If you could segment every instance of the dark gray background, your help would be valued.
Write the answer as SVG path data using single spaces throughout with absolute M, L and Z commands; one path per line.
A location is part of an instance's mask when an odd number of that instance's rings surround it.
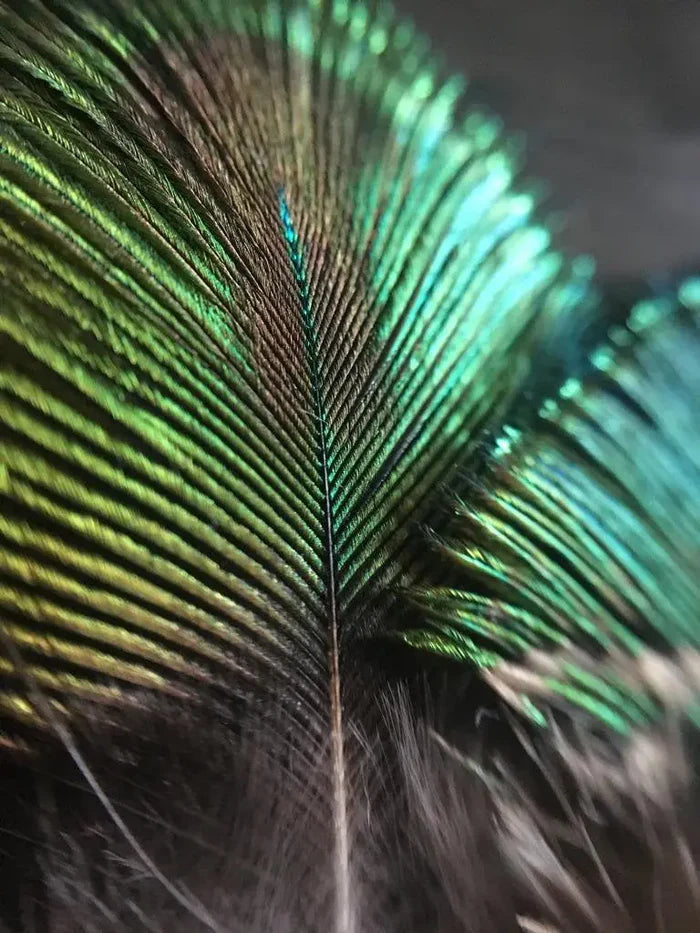
M 700 267 L 700 0 L 394 0 L 399 12 L 414 20 L 452 67 L 474 79 L 477 90 L 504 118 L 514 131 L 527 131 L 528 173 L 547 182 L 550 207 L 563 212 L 565 228 L 559 240 L 569 249 L 593 254 L 602 273 L 625 276 Z

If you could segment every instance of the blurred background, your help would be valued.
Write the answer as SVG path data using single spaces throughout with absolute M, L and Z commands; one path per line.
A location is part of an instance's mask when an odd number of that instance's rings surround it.
M 478 96 L 504 117 L 509 129 L 526 132 L 527 173 L 548 183 L 549 208 L 562 213 L 564 225 L 559 241 L 568 249 L 593 255 L 602 274 L 614 278 L 700 268 L 700 0 L 393 0 L 399 12 L 412 18 L 429 37 L 452 69 L 469 75 Z

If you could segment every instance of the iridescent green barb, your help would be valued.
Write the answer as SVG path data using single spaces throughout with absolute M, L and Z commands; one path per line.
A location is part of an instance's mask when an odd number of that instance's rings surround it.
M 301 671 L 294 688 L 315 708 L 315 690 L 326 678 L 329 568 L 324 500 L 333 501 L 339 640 L 354 638 L 349 624 L 394 581 L 406 579 L 422 546 L 409 543 L 409 529 L 429 515 L 432 489 L 463 464 L 477 425 L 500 410 L 527 366 L 528 334 L 548 313 L 566 314 L 568 282 L 555 286 L 559 261 L 546 251 L 546 236 L 531 224 L 532 200 L 508 191 L 512 170 L 495 125 L 474 115 L 453 126 L 454 85 L 430 97 L 436 71 L 417 40 L 382 13 L 373 25 L 360 7 L 193 4 L 164 9 L 155 4 L 55 5 L 50 12 L 32 3 L 2 13 L 5 98 L 2 103 L 3 269 L 3 447 L 8 625 L 36 652 L 50 644 L 55 682 L 108 669 L 117 686 L 146 681 L 184 691 L 206 678 L 219 690 L 246 691 L 266 667 L 284 672 L 293 656 Z M 320 405 L 324 413 L 327 496 L 320 484 L 316 436 Z M 297 216 L 294 235 L 286 218 L 280 232 L 277 199 L 281 184 Z M 305 255 L 304 284 L 288 253 L 291 248 Z M 347 63 L 363 54 L 376 65 L 358 71 Z
M 474 113 L 458 117 L 460 82 L 443 81 L 423 42 L 386 9 L 333 3 L 100 2 L 26 2 L 0 6 L 0 141 L 2 332 L 0 419 L 3 431 L 0 569 L 4 626 L 38 684 L 61 703 L 77 695 L 117 709 L 142 689 L 218 704 L 281 692 L 309 741 L 329 750 L 338 872 L 335 926 L 351 929 L 349 799 L 355 791 L 342 753 L 354 702 L 345 689 L 347 655 L 361 638 L 394 628 L 396 591 L 419 575 L 426 553 L 419 526 L 430 521 L 444 486 L 461 474 L 481 426 L 498 418 L 529 371 L 531 350 L 551 323 L 567 318 L 583 287 L 550 250 L 547 232 L 533 221 L 533 198 L 511 190 L 516 163 L 497 121 Z M 26 675 L 7 660 L 3 696 L 7 741 L 25 744 L 42 719 L 27 702 Z

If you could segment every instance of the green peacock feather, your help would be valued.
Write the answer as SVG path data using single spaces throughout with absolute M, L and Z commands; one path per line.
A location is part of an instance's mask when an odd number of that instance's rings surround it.
M 654 713 L 631 671 L 612 682 L 613 670 L 595 671 L 595 658 L 610 658 L 614 665 L 628 665 L 654 647 L 672 650 L 697 645 L 700 598 L 697 548 L 699 461 L 692 439 L 700 434 L 695 401 L 698 397 L 697 282 L 688 280 L 676 296 L 641 301 L 633 307 L 625 326 L 611 326 L 608 341 L 591 354 L 589 371 L 581 378 L 569 378 L 542 404 L 527 431 L 507 424 L 494 442 L 488 474 L 470 501 L 459 501 L 450 540 L 440 545 L 459 568 L 462 587 L 426 589 L 415 594 L 431 627 L 403 635 L 410 643 L 465 660 L 475 659 L 506 699 L 544 722 L 531 702 L 534 696 L 562 695 L 567 702 L 588 707 L 620 731 Z M 493 644 L 492 654 L 484 659 L 482 641 Z
M 495 117 L 473 110 L 460 80 L 446 79 L 426 44 L 384 4 L 321 0 L 1 0 L 0 5 L 0 465 L 1 735 L 5 761 L 22 774 L 63 774 L 51 742 L 64 746 L 126 848 L 169 903 L 145 910 L 124 877 L 75 890 L 50 884 L 19 900 L 42 903 L 53 929 L 275 930 L 512 929 L 533 906 L 524 894 L 480 921 L 475 907 L 405 908 L 413 895 L 399 840 L 413 801 L 402 766 L 411 735 L 440 732 L 445 694 L 432 677 L 473 681 L 505 722 L 509 707 L 525 713 L 523 728 L 584 716 L 620 734 L 655 729 L 672 701 L 693 717 L 698 686 L 700 510 L 698 285 L 636 303 L 624 320 L 595 288 L 589 262 L 559 257 L 519 171 L 519 155 Z M 190 750 L 208 781 L 207 748 L 232 743 L 241 761 L 260 745 L 273 789 L 271 844 L 281 847 L 262 875 L 257 834 L 221 901 L 213 869 L 199 888 L 172 878 L 129 828 L 130 791 L 99 782 L 90 729 L 119 748 L 117 769 L 155 760 L 145 710 L 166 720 L 167 742 Z M 283 903 L 261 904 L 271 873 L 295 877 Z M 450 685 L 450 722 L 473 723 L 472 701 Z M 418 882 L 426 892 L 448 874 L 436 861 Z M 678 673 L 675 693 L 660 682 L 663 654 Z M 255 806 L 236 783 L 240 813 Z

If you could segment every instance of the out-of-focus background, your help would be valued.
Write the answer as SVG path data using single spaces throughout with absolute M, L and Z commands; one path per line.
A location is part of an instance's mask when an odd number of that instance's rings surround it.
M 568 250 L 593 254 L 601 274 L 625 277 L 700 267 L 700 0 L 395 0 L 395 6 L 428 34 L 451 68 L 469 75 L 480 98 L 502 115 L 511 129 L 526 132 L 528 173 L 547 182 L 550 207 L 562 212 L 565 228 L 559 239 Z

